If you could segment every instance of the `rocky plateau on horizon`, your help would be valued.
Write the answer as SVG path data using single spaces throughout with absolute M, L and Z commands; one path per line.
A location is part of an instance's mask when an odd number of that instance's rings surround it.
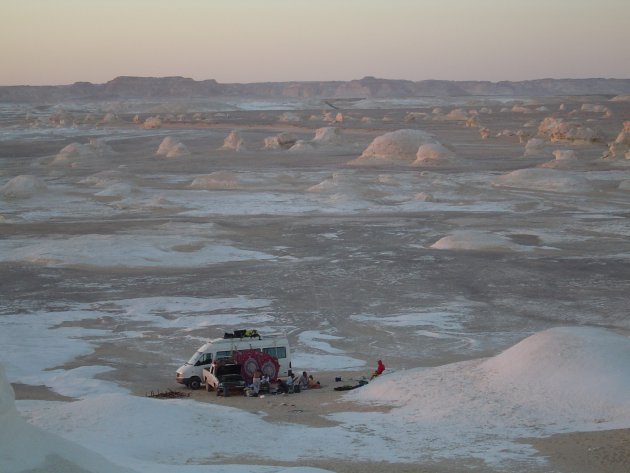
M 79 82 L 69 85 L 31 86 L 24 85 L 0 86 L 0 102 L 17 103 L 57 102 L 72 100 L 104 100 L 162 98 L 194 98 L 235 97 L 265 99 L 279 98 L 294 99 L 334 98 L 339 99 L 390 98 L 407 98 L 429 96 L 447 97 L 464 96 L 537 96 L 610 95 L 630 94 L 630 79 L 593 78 L 585 79 L 545 79 L 521 81 L 471 81 L 425 80 L 419 81 L 383 79 L 371 77 L 348 81 L 302 81 L 246 83 L 220 83 L 212 79 L 199 81 L 182 77 L 141 77 L 121 76 L 102 84 L 95 84 L 88 82 Z

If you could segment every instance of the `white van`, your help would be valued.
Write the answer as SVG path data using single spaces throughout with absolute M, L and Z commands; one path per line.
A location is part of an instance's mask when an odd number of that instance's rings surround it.
M 233 358 L 233 352 L 252 349 L 261 351 L 277 358 L 279 365 L 279 371 L 278 376 L 288 376 L 288 372 L 291 368 L 291 354 L 287 336 L 283 333 L 261 334 L 251 330 L 238 330 L 233 333 L 226 333 L 223 338 L 214 339 L 201 346 L 190 359 L 176 371 L 176 381 L 193 389 L 199 389 L 202 383 L 204 367 L 209 367 L 214 360 L 229 360 Z

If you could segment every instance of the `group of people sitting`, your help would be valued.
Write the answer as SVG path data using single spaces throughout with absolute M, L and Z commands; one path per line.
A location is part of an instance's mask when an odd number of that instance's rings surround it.
M 290 369 L 286 380 L 278 378 L 272 390 L 272 383 L 268 376 L 264 375 L 260 370 L 256 370 L 251 384 L 249 388 L 253 396 L 258 396 L 262 389 L 267 387 L 268 392 L 289 393 L 299 392 L 302 390 L 322 388 L 320 382 L 315 380 L 313 375 L 308 375 L 306 371 L 303 371 L 301 376 L 297 377 Z
M 260 370 L 256 370 L 252 383 L 249 388 L 253 396 L 258 396 L 262 388 L 266 386 L 266 391 L 272 393 L 290 393 L 299 392 L 302 390 L 322 388 L 320 382 L 315 380 L 312 375 L 308 375 L 306 371 L 302 372 L 301 376 L 297 377 L 290 369 L 286 380 L 278 379 L 272 389 L 272 382 L 269 377 L 263 374 Z M 378 360 L 377 367 L 370 379 L 380 376 L 385 370 L 385 366 L 382 360 Z

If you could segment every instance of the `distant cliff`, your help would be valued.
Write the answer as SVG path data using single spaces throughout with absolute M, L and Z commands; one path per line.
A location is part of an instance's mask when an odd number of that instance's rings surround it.
M 87 82 L 78 82 L 71 85 L 53 86 L 0 86 L 0 102 L 50 103 L 71 100 L 98 100 L 176 98 L 203 98 L 236 96 L 246 98 L 403 98 L 425 96 L 548 96 L 571 95 L 630 95 L 630 79 L 545 79 L 525 81 L 458 81 L 430 80 L 416 81 L 380 79 L 372 77 L 349 81 L 277 82 L 240 84 L 236 83 L 221 84 L 214 80 L 197 81 L 182 77 L 131 77 L 121 76 L 103 84 L 94 84 Z

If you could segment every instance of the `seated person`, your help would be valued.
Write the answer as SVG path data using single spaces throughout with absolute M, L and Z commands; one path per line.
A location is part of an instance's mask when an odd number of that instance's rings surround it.
M 308 378 L 308 388 L 311 389 L 316 389 L 321 388 L 321 385 L 319 381 L 315 381 L 312 375 L 309 375 Z
M 281 380 L 283 379 L 278 378 L 277 382 L 278 384 L 278 392 L 283 393 L 288 393 L 293 391 L 294 380 L 293 373 L 289 371 L 289 375 L 287 377 L 286 381 Z
M 378 362 L 377 368 L 373 374 L 372 375 L 370 379 L 374 379 L 375 377 L 379 376 L 383 373 L 385 369 L 385 365 L 383 364 L 382 360 L 378 360 L 377 364 Z
M 258 395 L 260 391 L 262 374 L 259 370 L 256 370 L 253 377 L 252 384 L 252 388 L 254 395 Z
M 306 371 L 304 371 L 300 377 L 298 381 L 301 390 L 308 389 L 309 385 L 309 381 L 308 376 Z

